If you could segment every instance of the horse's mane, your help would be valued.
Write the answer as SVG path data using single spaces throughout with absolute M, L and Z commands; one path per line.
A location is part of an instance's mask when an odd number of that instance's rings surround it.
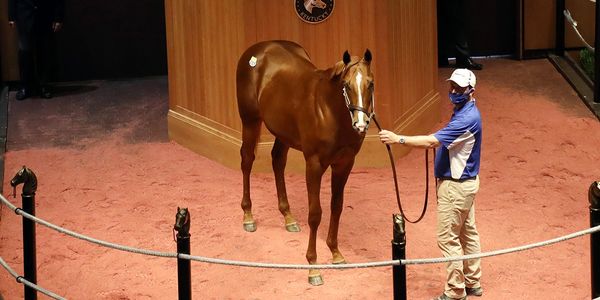
M 332 67 L 330 77 L 332 79 L 343 76 L 347 71 L 349 69 L 353 66 L 359 63 L 361 60 L 360 58 L 355 56 L 354 58 L 353 56 L 350 62 L 347 66 L 343 61 L 339 61 Z

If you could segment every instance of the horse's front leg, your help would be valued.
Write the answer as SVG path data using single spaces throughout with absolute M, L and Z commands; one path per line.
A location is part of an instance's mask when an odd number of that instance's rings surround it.
M 344 188 L 354 163 L 354 157 L 352 159 L 346 162 L 339 163 L 332 165 L 332 176 L 331 189 L 332 193 L 331 200 L 331 215 L 327 240 L 327 244 L 332 253 L 332 262 L 335 264 L 345 263 L 345 260 L 338 248 L 338 232 L 340 219 L 343 208 Z
M 320 203 L 320 196 L 321 178 L 326 168 L 322 167 L 319 159 L 316 155 L 311 157 L 306 157 L 306 181 L 308 194 L 309 208 L 309 212 L 308 221 L 310 229 L 309 241 L 306 256 L 307 260 L 309 264 L 317 264 L 317 259 L 316 244 L 317 232 L 322 216 L 322 211 Z M 318 269 L 311 269 L 309 272 L 309 283 L 312 285 L 322 285 L 323 281 L 322 277 Z
M 276 138 L 271 152 L 272 158 L 272 165 L 275 177 L 278 200 L 278 206 L 280 211 L 284 217 L 286 229 L 290 232 L 299 232 L 300 228 L 296 220 L 291 213 L 286 190 L 285 179 L 284 173 L 286 165 L 289 146 L 282 143 L 280 139 Z

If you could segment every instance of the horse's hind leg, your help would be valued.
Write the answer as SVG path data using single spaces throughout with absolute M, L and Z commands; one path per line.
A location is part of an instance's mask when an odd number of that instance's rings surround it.
M 241 167 L 243 174 L 243 195 L 241 203 L 241 206 L 244 212 L 243 225 L 245 231 L 250 232 L 256 231 L 256 224 L 253 218 L 252 211 L 251 213 L 252 204 L 250 196 L 250 175 L 254 160 L 255 160 L 255 150 L 260 133 L 261 124 L 260 120 L 252 123 L 244 123 L 242 133 L 242 145 L 240 150 L 241 160 Z
M 275 177 L 278 200 L 278 206 L 280 211 L 284 217 L 285 221 L 286 230 L 290 232 L 299 232 L 300 228 L 296 220 L 291 213 L 287 196 L 286 190 L 284 173 L 286 165 L 289 146 L 285 145 L 280 139 L 276 138 L 271 152 L 272 158 L 272 165 Z

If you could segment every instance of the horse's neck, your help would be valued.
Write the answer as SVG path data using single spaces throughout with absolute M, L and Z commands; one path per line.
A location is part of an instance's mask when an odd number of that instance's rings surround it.
M 322 70 L 320 75 L 321 77 L 318 84 L 320 86 L 315 90 L 319 91 L 319 95 L 315 95 L 317 103 L 320 107 L 329 109 L 332 113 L 332 115 L 336 116 L 344 113 L 345 110 L 347 110 L 343 96 L 343 85 L 338 78 L 332 78 L 331 75 L 333 71 L 331 68 L 326 70 Z
M 334 74 L 335 70 L 334 68 L 328 68 L 330 69 L 322 70 L 318 71 L 321 78 L 321 83 L 319 84 L 322 84 L 328 87 L 324 87 L 326 92 L 331 92 L 335 93 L 336 91 L 339 92 L 339 96 L 343 95 L 343 85 L 341 81 L 339 76 L 335 76 Z

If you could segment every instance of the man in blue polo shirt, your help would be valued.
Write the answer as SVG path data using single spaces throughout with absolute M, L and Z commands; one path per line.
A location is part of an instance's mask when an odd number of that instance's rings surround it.
M 424 148 L 434 148 L 440 146 L 437 150 L 435 164 L 435 175 L 438 180 L 437 205 L 437 234 L 438 246 L 445 257 L 457 256 L 480 253 L 480 239 L 475 223 L 475 214 L 474 200 L 479 188 L 479 172 L 482 130 L 480 113 L 475 104 L 473 94 L 475 90 L 476 80 L 474 73 L 467 69 L 456 69 L 448 80 L 450 84 L 449 98 L 454 105 L 454 112 L 448 124 L 442 129 L 431 135 L 413 136 L 398 135 L 390 131 L 382 130 L 379 135 L 382 142 L 388 144 L 397 143 L 413 147 Z M 481 271 L 479 259 L 447 263 L 447 278 L 444 293 L 434 299 L 438 300 L 461 299 L 466 299 L 467 295 L 480 296 L 484 293 L 480 283 Z

